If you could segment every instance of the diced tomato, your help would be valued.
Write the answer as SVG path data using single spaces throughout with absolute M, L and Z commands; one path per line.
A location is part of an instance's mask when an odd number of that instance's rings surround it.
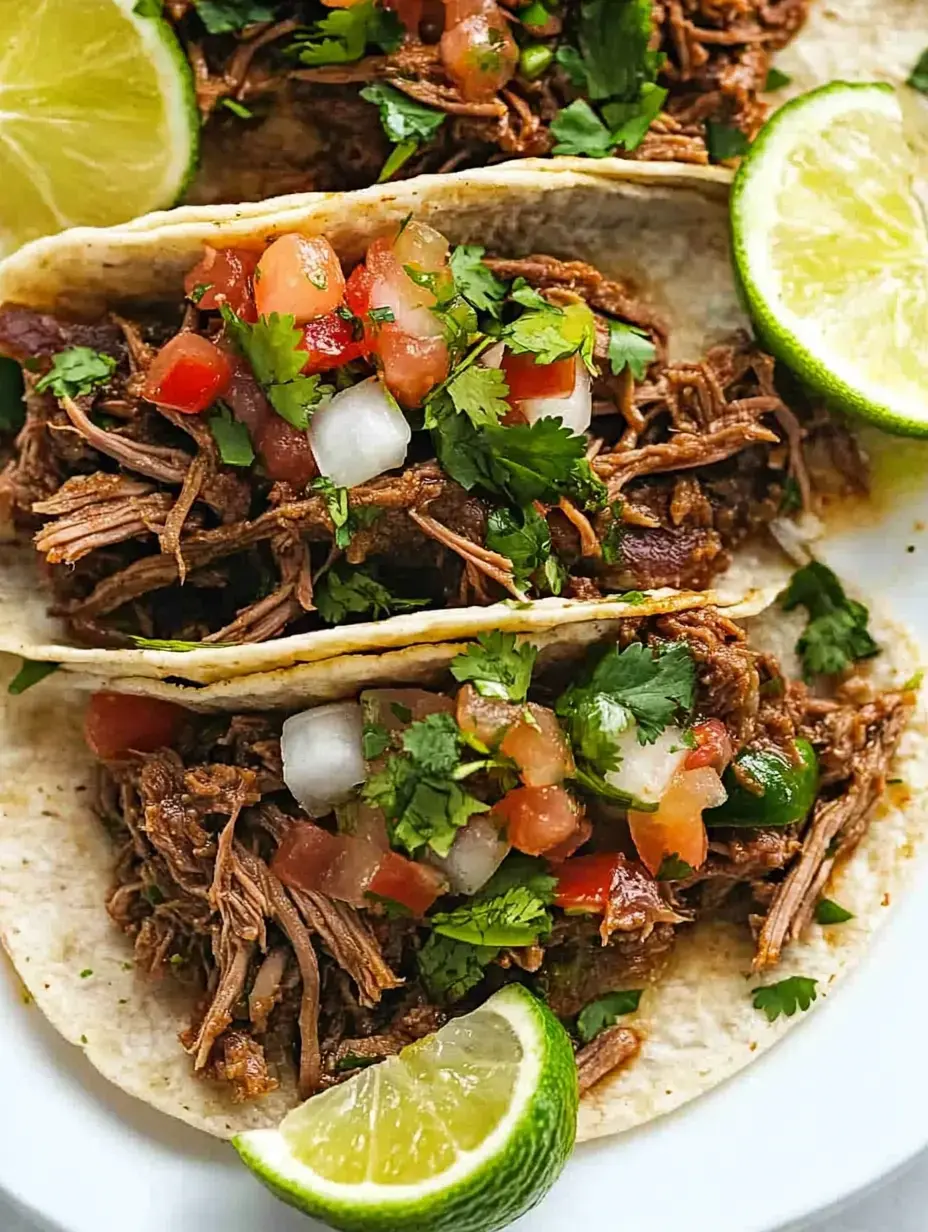
M 318 467 L 305 432 L 298 429 L 275 413 L 271 413 L 253 439 L 268 475 L 271 479 L 286 481 L 301 487 L 319 474 Z
M 696 746 L 686 759 L 684 767 L 687 771 L 707 766 L 712 767 L 720 776 L 732 759 L 732 744 L 724 723 L 718 719 L 710 719 L 693 726 L 692 735 L 696 742 Z
M 359 906 L 365 901 L 364 897 L 384 854 L 373 845 L 350 835 L 334 834 L 310 822 L 293 825 L 284 836 L 271 863 L 271 870 L 285 885 L 307 892 L 319 892 Z
M 273 241 L 261 257 L 256 268 L 254 282 L 256 306 L 262 317 L 275 313 L 292 315 L 300 325 L 334 311 L 342 301 L 345 290 L 345 280 L 338 257 L 328 240 L 322 236 L 308 237 L 288 233 Z
M 509 389 L 508 400 L 513 403 L 536 398 L 554 398 L 567 397 L 573 392 L 576 380 L 576 365 L 574 357 L 548 364 L 536 364 L 534 354 L 516 354 L 508 350 L 503 355 L 501 366 Z
M 388 323 L 380 328 L 376 341 L 376 348 L 381 360 L 385 382 L 398 401 L 405 407 L 414 408 L 422 405 L 429 393 L 447 377 L 450 367 L 450 357 L 447 345 L 443 337 L 416 338 L 404 333 Z
M 173 336 L 157 353 L 148 371 L 142 393 L 144 398 L 157 405 L 185 413 L 199 413 L 206 409 L 225 392 L 232 378 L 234 366 L 231 358 L 211 341 L 197 334 L 186 331 Z
M 628 822 L 632 838 L 642 862 L 654 876 L 666 856 L 675 855 L 695 869 L 704 864 L 707 853 L 707 834 L 702 818 L 703 810 L 724 802 L 726 795 L 717 772 L 709 766 L 679 771 L 660 800 L 658 810 L 652 813 L 628 810 Z
M 187 274 L 184 282 L 185 292 L 203 310 L 217 310 L 224 302 L 238 315 L 252 321 L 257 318 L 254 309 L 252 279 L 260 254 L 246 249 L 216 249 L 206 245 L 203 259 Z
M 182 707 L 163 700 L 134 695 L 99 691 L 92 696 L 85 712 L 84 731 L 86 741 L 93 754 L 104 760 L 113 759 L 131 752 L 151 752 L 174 743 L 187 717 L 187 713 Z
M 416 916 L 423 916 L 446 888 L 446 883 L 438 870 L 408 859 L 392 851 L 385 854 L 368 887 L 368 892 L 401 904 Z
M 627 863 L 626 857 L 620 853 L 598 853 L 569 859 L 557 870 L 558 880 L 555 899 L 555 904 L 565 910 L 600 912 L 604 911 L 608 903 L 615 879 Z
M 583 817 L 579 804 L 562 786 L 532 787 L 525 786 L 509 791 L 492 810 L 506 821 L 506 837 L 511 845 L 526 854 L 539 855 L 558 847 L 574 836 L 581 828 Z
M 303 369 L 306 374 L 320 373 L 339 367 L 363 356 L 367 350 L 362 330 L 360 338 L 355 338 L 355 323 L 342 317 L 335 311 L 307 323 L 302 328 L 303 336 L 298 348 L 307 351 L 310 357 Z
M 482 697 L 471 683 L 466 683 L 459 689 L 455 701 L 455 714 L 458 725 L 465 732 L 473 736 L 488 748 L 494 748 L 511 726 L 519 720 L 521 708 L 517 704 L 501 699 Z
M 326 7 L 333 8 L 350 8 L 355 6 L 356 4 L 364 2 L 364 0 L 320 0 Z
M 565 861 L 589 840 L 592 835 L 593 829 L 592 823 L 585 816 L 581 821 L 577 831 L 563 842 L 545 852 L 545 859 L 552 864 L 559 864 Z
M 511 757 L 517 766 L 523 783 L 530 787 L 546 787 L 561 783 L 575 768 L 570 746 L 554 713 L 545 707 L 532 703 L 518 708 L 523 717 L 508 729 L 500 745 L 500 751 L 504 756 Z
M 465 99 L 472 101 L 492 98 L 513 76 L 518 60 L 519 52 L 508 23 L 497 4 L 487 0 L 479 11 L 447 26 L 440 40 L 440 55 L 445 68 Z
M 417 688 L 388 688 L 365 690 L 361 695 L 361 701 L 367 721 L 376 726 L 382 727 L 391 735 L 403 730 L 411 724 L 434 714 L 453 713 L 454 705 L 448 695 Z
M 368 269 L 366 264 L 361 262 L 353 269 L 346 282 L 345 298 L 348 308 L 358 317 L 364 320 L 369 309 L 374 278 Z

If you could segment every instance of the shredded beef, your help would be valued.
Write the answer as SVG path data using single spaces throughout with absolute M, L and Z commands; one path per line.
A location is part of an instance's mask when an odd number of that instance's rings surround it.
M 604 1030 L 578 1052 L 576 1058 L 580 1091 L 582 1095 L 606 1076 L 635 1058 L 640 1050 L 642 1040 L 631 1028 L 615 1025 Z

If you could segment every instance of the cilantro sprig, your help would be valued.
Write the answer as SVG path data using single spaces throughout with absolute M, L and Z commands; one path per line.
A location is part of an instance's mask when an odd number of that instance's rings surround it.
M 619 1017 L 633 1013 L 638 1009 L 643 989 L 612 992 L 587 1004 L 578 1016 L 576 1024 L 577 1032 L 584 1043 L 589 1043 L 603 1031 L 615 1024 Z
M 236 349 L 246 358 L 258 382 L 262 385 L 273 408 L 284 419 L 298 429 L 305 430 L 313 412 L 323 399 L 335 393 L 333 388 L 322 383 L 319 375 L 304 376 L 301 372 L 307 361 L 307 353 L 297 346 L 303 336 L 297 327 L 293 315 L 272 313 L 252 323 L 242 320 L 224 303 L 220 308 L 228 335 Z
M 450 663 L 450 672 L 459 683 L 471 682 L 481 696 L 517 702 L 526 700 L 538 649 L 527 642 L 518 643 L 514 634 L 498 630 L 489 633 L 478 635 L 476 643 L 470 645 Z
M 114 357 L 85 346 L 76 346 L 59 352 L 52 357 L 52 368 L 35 383 L 37 392 L 51 391 L 57 398 L 69 397 L 74 398 L 89 394 L 108 382 L 117 367 L 117 362 Z
M 496 276 L 484 263 L 485 248 L 474 245 L 459 245 L 451 252 L 450 265 L 457 290 L 478 312 L 487 312 L 492 318 L 500 319 L 508 290 L 507 284 Z
M 826 565 L 814 561 L 795 572 L 780 604 L 787 611 L 803 605 L 809 614 L 809 623 L 796 644 L 796 649 L 802 660 L 804 676 L 808 679 L 820 674 L 833 675 L 843 671 L 856 661 L 875 656 L 881 650 L 868 630 L 869 612 L 864 605 L 848 597 L 835 574 Z
M 341 549 L 347 548 L 356 532 L 369 526 L 382 514 L 382 509 L 377 506 L 360 506 L 352 507 L 349 502 L 349 492 L 347 488 L 335 485 L 328 477 L 322 476 L 313 481 L 312 488 L 323 495 L 329 515 L 335 529 L 335 546 Z
M 381 170 L 378 182 L 386 182 L 403 166 L 422 144 L 431 140 L 445 120 L 445 113 L 417 102 L 393 87 L 380 82 L 374 82 L 364 87 L 359 93 L 362 98 L 378 107 L 382 126 L 387 137 L 395 147 Z
M 363 57 L 368 46 L 375 45 L 387 54 L 397 50 L 403 39 L 403 27 L 395 13 L 370 0 L 363 0 L 349 7 L 334 9 L 307 29 L 298 31 L 289 50 L 302 64 L 312 67 L 355 62 Z
M 752 1006 L 764 1012 L 769 1022 L 774 1022 L 781 1014 L 791 1018 L 799 1010 L 806 1011 L 817 998 L 817 979 L 801 976 L 792 976 L 773 984 L 759 987 L 752 990 L 753 997 Z
M 409 611 L 428 605 L 429 599 L 410 599 L 394 595 L 368 571 L 360 567 L 354 568 L 340 562 L 322 576 L 315 588 L 314 601 L 320 617 L 328 623 L 340 624 L 349 616 L 369 615 L 375 620 L 391 614 Z
M 561 593 L 566 580 L 566 570 L 557 556 L 553 553 L 549 527 L 546 520 L 532 504 L 518 510 L 503 508 L 494 509 L 488 517 L 486 546 L 508 558 L 512 563 L 517 586 L 526 591 L 534 582 L 541 589 L 556 595 Z
M 473 945 L 497 947 L 515 947 L 533 944 L 551 929 L 551 916 L 548 908 L 554 902 L 556 878 L 551 875 L 542 861 L 516 853 L 509 856 L 481 890 L 464 905 L 449 912 L 436 913 L 428 920 L 436 934 Z
M 498 955 L 499 947 L 474 945 L 432 932 L 417 954 L 420 972 L 429 994 L 441 1003 L 452 1004 L 460 1000 L 484 978 L 486 968 Z

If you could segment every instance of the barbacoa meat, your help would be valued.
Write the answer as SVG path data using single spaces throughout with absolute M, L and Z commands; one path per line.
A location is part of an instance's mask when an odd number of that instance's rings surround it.
M 100 766 L 96 807 L 116 846 L 114 885 L 106 905 L 115 923 L 133 938 L 138 965 L 151 976 L 168 975 L 189 987 L 194 1013 L 181 1039 L 198 1074 L 227 1086 L 235 1100 L 255 1099 L 279 1084 L 283 1067 L 295 1068 L 304 1095 L 343 1079 L 357 1068 L 394 1054 L 509 980 L 528 982 L 566 1023 L 604 994 L 659 983 L 680 929 L 719 915 L 755 929 L 757 970 L 776 964 L 783 946 L 802 935 L 835 861 L 850 855 L 870 825 L 914 698 L 907 692 L 878 693 L 857 679 L 846 682 L 832 701 L 809 695 L 803 685 L 773 690 L 764 687 L 782 676 L 775 660 L 748 647 L 742 632 L 720 613 L 708 610 L 617 621 L 618 645 L 684 642 L 697 661 L 696 714 L 723 720 L 734 747 L 782 745 L 801 734 L 814 743 L 823 771 L 819 797 L 807 822 L 780 829 L 712 829 L 708 861 L 682 880 L 657 881 L 637 862 L 627 829 L 610 806 L 600 815 L 595 796 L 587 799 L 593 849 L 615 851 L 619 869 L 603 916 L 552 910 L 553 928 L 533 946 L 498 951 L 480 984 L 459 1003 L 435 1004 L 423 979 L 416 956 L 430 935 L 427 921 L 389 914 L 375 901 L 363 908 L 285 886 L 272 871 L 276 849 L 293 827 L 308 820 L 281 782 L 280 715 L 190 716 L 174 748 L 134 755 Z M 635 1057 L 641 1033 L 620 1023 L 577 1051 L 582 1090 Z
M 93 342 L 118 363 L 112 378 L 95 397 L 61 398 L 35 390 L 37 375 L 27 369 L 27 419 L 0 482 L 0 501 L 42 556 L 54 596 L 53 612 L 66 620 L 75 639 L 94 645 L 121 646 L 136 638 L 251 643 L 320 627 L 315 584 L 340 556 L 326 495 L 224 464 L 205 419 L 157 408 L 137 395 L 154 343 L 170 336 L 181 319 L 109 320 L 88 326 L 9 305 L 0 312 L 0 350 L 42 369 L 61 348 Z M 544 510 L 554 550 L 569 573 L 565 592 L 580 598 L 643 587 L 705 588 L 729 562 L 733 548 L 777 517 L 789 481 L 812 499 L 803 456 L 822 430 L 833 444 L 844 429 L 820 417 L 803 426 L 774 389 L 772 360 L 744 340 L 712 350 L 701 364 L 669 364 L 665 323 L 623 283 L 607 278 L 586 263 L 538 255 L 520 259 L 487 259 L 501 278 L 523 277 L 556 305 L 583 299 L 594 311 L 601 374 L 595 384 L 588 456 L 609 497 L 606 509 L 589 515 L 566 498 Z M 508 558 L 484 546 L 493 501 L 459 487 L 434 460 L 423 459 L 350 490 L 351 509 L 376 514 L 356 530 L 343 554 L 348 566 L 369 565 L 397 597 L 434 607 L 488 603 L 526 594 Z M 632 325 L 649 334 L 656 357 L 641 381 L 611 374 L 607 359 L 610 320 Z M 859 484 L 859 461 L 848 436 L 846 485 Z M 194 328 L 200 314 L 188 303 L 183 327 Z

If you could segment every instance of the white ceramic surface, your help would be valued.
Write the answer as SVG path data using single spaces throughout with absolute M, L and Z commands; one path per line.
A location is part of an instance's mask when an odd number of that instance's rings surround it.
M 763 1232 L 803 1218 L 870 1185 L 928 1146 L 928 1068 L 923 1063 L 928 987 L 923 977 L 923 939 L 928 929 L 925 867 L 915 885 L 897 908 L 861 968 L 768 1056 L 703 1100 L 639 1132 L 580 1148 L 547 1203 L 516 1225 L 526 1232 L 557 1232 L 586 1223 L 601 1226 L 604 1217 L 636 1232 L 663 1232 L 683 1226 L 714 1232 Z M 225 1232 L 307 1232 L 310 1225 L 263 1193 L 224 1147 L 131 1101 L 102 1081 L 77 1051 L 62 1043 L 32 1007 L 24 1006 L 12 975 L 0 978 L 0 1055 L 3 1059 L 3 1114 L 0 1131 L 0 1190 L 27 1211 L 65 1232 L 189 1232 L 215 1227 Z M 895 440 L 876 469 L 904 496 L 891 501 L 878 483 L 875 507 L 823 547 L 822 553 L 846 579 L 891 608 L 928 643 L 928 574 L 921 561 L 928 548 L 928 448 Z

